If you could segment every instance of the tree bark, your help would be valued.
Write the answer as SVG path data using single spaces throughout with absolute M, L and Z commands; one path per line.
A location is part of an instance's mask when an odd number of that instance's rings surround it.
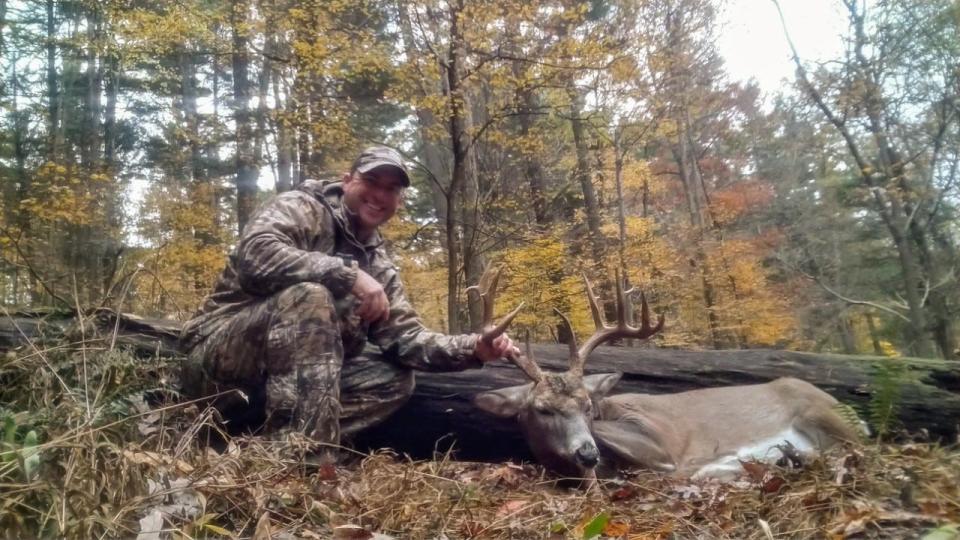
M 604 241 L 601 229 L 602 223 L 600 212 L 600 205 L 592 181 L 588 159 L 588 145 L 582 115 L 584 106 L 583 97 L 578 89 L 572 86 L 567 90 L 571 101 L 570 107 L 571 123 L 576 154 L 576 162 L 575 175 L 580 185 L 584 200 L 584 205 L 589 233 L 591 251 L 593 258 L 594 265 L 599 268 L 603 263 L 604 249 Z
M 450 182 L 447 194 L 447 209 L 446 230 L 448 261 L 448 332 L 459 333 L 460 327 L 460 315 L 459 292 L 462 249 L 468 239 L 462 237 L 461 225 L 464 211 L 462 192 L 467 181 L 469 144 L 466 131 L 468 110 L 464 90 L 461 85 L 461 64 L 463 60 L 464 48 L 460 17 L 463 9 L 463 1 L 459 0 L 449 5 L 449 33 L 450 41 L 446 69 L 447 85 L 446 89 L 450 115 L 448 127 L 453 161 Z
M 57 25 L 55 9 L 56 2 L 52 0 L 46 0 L 46 74 L 48 141 L 47 160 L 56 163 L 60 156 L 63 143 L 60 118 L 60 107 L 61 103 L 56 64 L 58 46 Z
M 247 19 L 247 2 L 237 2 L 233 7 L 232 18 L 232 39 L 233 49 L 232 53 L 234 96 L 234 115 L 236 126 L 235 140 L 236 144 L 236 168 L 237 214 L 238 232 L 241 232 L 254 211 L 256 203 L 258 165 L 253 158 L 253 137 L 249 111 L 250 85 L 248 78 L 249 56 L 247 49 L 247 38 L 242 27 Z
M 678 140 L 674 155 L 683 190 L 686 197 L 691 226 L 695 235 L 695 261 L 700 273 L 704 305 L 707 315 L 712 344 L 716 350 L 722 347 L 718 318 L 715 311 L 716 301 L 716 295 L 713 285 L 710 280 L 711 272 L 703 243 L 704 225 L 701 199 L 698 195 L 700 191 L 694 178 L 694 166 L 691 162 L 690 149 L 684 121 L 678 119 Z
M 268 113 L 267 98 L 270 88 L 271 77 L 273 70 L 271 56 L 275 54 L 273 49 L 274 37 L 272 33 L 272 26 L 268 20 L 268 30 L 265 38 L 266 46 L 266 52 L 263 56 L 258 76 L 257 87 L 257 97 L 258 101 L 255 118 L 256 122 L 256 128 L 254 132 L 253 161 L 258 169 L 264 162 L 264 155 L 270 153 L 266 150 L 267 140 L 267 132 L 266 125 Z
M 283 75 L 282 64 L 271 62 L 269 66 L 271 72 L 270 77 L 274 104 L 274 111 L 270 118 L 275 136 L 277 173 L 275 189 L 278 194 L 287 191 L 293 188 L 293 149 L 294 141 L 290 121 L 294 114 L 293 105 L 294 101 L 290 95 L 289 87 L 285 85 L 284 92 L 281 92 L 281 84 Z M 286 56 L 290 55 L 290 49 L 285 39 L 278 36 L 274 33 L 271 37 L 271 48 L 275 54 Z
M 548 211 L 546 196 L 546 182 L 540 161 L 537 157 L 524 152 L 521 157 L 525 177 L 530 191 L 535 222 L 540 230 L 544 231 L 548 229 L 552 221 L 552 217 Z M 534 115 L 537 108 L 536 95 L 532 89 L 522 88 L 517 91 L 520 109 L 519 120 L 521 137 L 525 139 L 529 138 L 534 124 Z M 516 60 L 513 65 L 514 75 L 518 79 L 523 75 L 520 68 L 521 62 Z

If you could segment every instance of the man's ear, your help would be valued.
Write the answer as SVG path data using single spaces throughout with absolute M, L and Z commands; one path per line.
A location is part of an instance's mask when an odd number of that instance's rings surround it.
M 347 173 L 344 173 L 341 179 L 343 183 L 348 183 L 352 178 L 353 174 L 349 172 L 345 172 Z
M 608 373 L 606 374 L 596 374 L 588 375 L 583 378 L 584 385 L 593 401 L 596 402 L 605 397 L 616 383 L 621 379 L 621 373 Z
M 507 418 L 516 416 L 532 388 L 532 383 L 523 385 L 505 388 L 493 391 L 483 392 L 476 395 L 473 399 L 474 405 L 483 410 L 494 415 Z

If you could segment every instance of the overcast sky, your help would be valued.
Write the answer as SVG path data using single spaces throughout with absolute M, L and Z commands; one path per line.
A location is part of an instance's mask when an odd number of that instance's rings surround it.
M 721 15 L 722 24 L 720 33 L 719 48 L 726 61 L 727 68 L 732 78 L 739 80 L 756 79 L 765 94 L 773 94 L 784 85 L 783 79 L 792 81 L 794 70 L 788 47 L 776 8 L 771 0 L 728 0 L 727 7 Z M 838 57 L 842 51 L 841 33 L 847 24 L 839 0 L 780 0 L 788 29 L 802 59 L 806 61 Z

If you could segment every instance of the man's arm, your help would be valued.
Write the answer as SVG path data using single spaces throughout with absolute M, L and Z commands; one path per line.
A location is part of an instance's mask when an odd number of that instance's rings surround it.
M 448 335 L 428 330 L 422 323 L 417 313 L 407 299 L 402 283 L 395 269 L 386 267 L 377 277 L 379 282 L 384 284 L 384 289 L 390 303 L 389 317 L 386 321 L 375 323 L 370 329 L 370 340 L 382 348 L 388 356 L 396 357 L 397 361 L 410 368 L 423 371 L 457 371 L 481 367 L 483 362 L 475 353 L 478 342 L 478 336 L 474 334 L 462 335 Z
M 335 237 L 335 227 L 330 210 L 307 194 L 295 191 L 278 196 L 261 209 L 245 229 L 234 256 L 234 266 L 237 270 L 239 283 L 247 291 L 254 294 L 266 296 L 301 282 L 319 283 L 327 287 L 336 298 L 344 297 L 351 290 L 357 277 L 357 270 L 345 264 L 340 258 L 309 250 L 311 246 L 328 241 L 332 247 Z

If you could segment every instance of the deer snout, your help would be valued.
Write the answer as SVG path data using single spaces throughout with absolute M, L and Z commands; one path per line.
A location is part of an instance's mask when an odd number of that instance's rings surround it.
M 599 463 L 599 452 L 595 444 L 589 441 L 582 444 L 575 452 L 575 459 L 580 466 L 587 468 L 593 468 Z

